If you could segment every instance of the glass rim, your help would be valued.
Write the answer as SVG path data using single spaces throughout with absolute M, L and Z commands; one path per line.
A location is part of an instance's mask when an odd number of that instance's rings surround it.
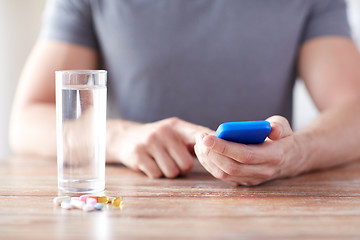
M 96 74 L 107 73 L 107 70 L 91 70 L 82 69 L 78 70 L 58 70 L 54 72 L 58 73 L 62 73 L 77 74 Z

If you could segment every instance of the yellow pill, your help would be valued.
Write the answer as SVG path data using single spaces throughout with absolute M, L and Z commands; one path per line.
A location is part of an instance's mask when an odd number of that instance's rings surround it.
M 97 199 L 98 204 L 99 203 L 106 204 L 110 202 L 111 202 L 110 198 L 106 196 L 98 196 Z
M 119 207 L 123 199 L 122 197 L 116 197 L 116 198 L 112 200 L 112 204 L 117 207 Z

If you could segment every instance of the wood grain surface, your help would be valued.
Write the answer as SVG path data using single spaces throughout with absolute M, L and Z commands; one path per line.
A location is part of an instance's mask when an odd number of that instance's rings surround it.
M 360 162 L 325 171 L 311 173 L 290 179 L 277 180 L 255 187 L 245 187 L 237 186 L 214 179 L 197 164 L 192 172 L 185 177 L 173 179 L 150 179 L 140 174 L 119 166 L 106 166 L 106 196 L 124 196 L 123 208 L 108 208 L 99 212 L 85 212 L 78 210 L 66 210 L 53 206 L 52 199 L 59 194 L 57 187 L 56 164 L 55 159 L 17 158 L 0 159 L 0 239 L 145 239 L 360 239 Z

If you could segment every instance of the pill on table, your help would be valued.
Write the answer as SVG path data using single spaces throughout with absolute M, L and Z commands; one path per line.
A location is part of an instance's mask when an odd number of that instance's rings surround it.
M 61 202 L 61 208 L 66 209 L 68 210 L 72 208 L 72 206 L 69 200 L 65 200 Z
M 121 198 L 123 197 L 117 197 L 112 200 L 112 204 L 117 207 L 119 207 L 123 199 Z
M 68 200 L 69 202 L 71 199 L 71 197 L 69 196 L 58 196 L 60 197 L 55 197 L 53 200 L 54 205 L 58 206 L 60 205 L 62 201 Z
M 72 207 L 82 209 L 85 204 L 84 202 L 79 200 L 80 199 L 74 199 L 72 198 L 70 202 Z
M 82 195 L 79 197 L 79 201 L 80 200 L 86 203 L 86 199 L 91 195 Z
M 82 209 L 84 210 L 82 211 L 87 211 L 87 212 L 95 210 L 94 206 L 90 204 L 86 204 L 84 205 L 83 205 Z
M 92 197 L 88 197 L 87 199 L 86 197 L 86 204 L 88 204 L 93 205 L 97 203 L 97 199 L 96 199 Z
M 106 196 L 98 196 L 97 198 L 97 202 L 100 203 L 106 204 L 111 202 L 110 198 Z
M 97 210 L 102 210 L 104 206 L 105 205 L 101 203 L 97 203 L 94 205 L 92 206 Z

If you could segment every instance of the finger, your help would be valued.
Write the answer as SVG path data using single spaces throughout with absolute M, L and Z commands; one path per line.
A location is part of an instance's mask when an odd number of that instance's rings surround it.
M 193 158 L 189 152 L 189 151 L 179 135 L 171 128 L 162 128 L 160 132 L 163 140 L 162 142 L 163 146 L 170 157 L 175 163 L 180 170 L 181 174 L 185 174 L 190 171 L 193 166 Z
M 274 168 L 267 164 L 248 165 L 240 163 L 226 156 L 218 154 L 218 153 L 210 150 L 208 154 L 208 161 L 212 162 L 219 168 L 230 176 L 237 178 L 259 179 L 268 180 L 273 176 L 274 172 Z
M 209 172 L 211 171 L 211 168 L 210 167 L 207 163 L 207 162 L 202 159 L 204 159 L 201 155 L 199 148 L 199 147 L 196 143 L 194 146 L 194 150 L 197 157 L 197 158 L 202 166 Z
M 287 137 L 293 134 L 293 132 L 289 123 L 287 119 L 281 116 L 276 115 L 267 119 L 268 122 L 269 120 L 271 127 L 271 131 L 269 135 L 267 136 L 272 140 L 276 140 Z
M 176 119 L 173 123 L 173 127 L 182 138 L 185 144 L 189 145 L 194 146 L 194 145 L 196 141 L 196 136 L 202 133 L 212 134 L 216 133 L 212 130 L 203 126 L 197 125 L 180 119 L 174 118 Z
M 213 135 L 205 135 L 199 144 L 203 144 L 207 148 L 222 155 L 226 156 L 239 162 L 245 164 L 260 164 L 265 162 L 269 159 L 268 155 L 269 153 L 266 148 L 266 143 L 262 144 L 262 150 L 259 146 L 247 145 L 241 144 L 224 140 L 217 137 Z
M 165 177 L 169 178 L 173 178 L 179 175 L 180 171 L 178 167 L 174 161 L 170 156 L 166 149 L 162 144 L 163 143 L 159 141 L 155 141 L 150 147 L 148 152 L 153 158 L 165 176 Z
M 177 166 L 174 161 L 169 155 L 166 151 L 167 150 L 163 149 L 153 153 L 153 156 L 157 164 L 165 176 L 165 177 L 169 178 L 173 178 L 178 176 L 180 174 L 180 170 Z
M 268 174 L 272 174 L 263 170 L 265 169 L 258 168 L 258 165 L 244 165 L 237 162 L 232 159 L 220 155 L 214 157 L 215 152 L 207 149 L 203 149 L 199 144 L 195 144 L 195 151 L 198 157 L 199 161 L 209 173 L 210 173 L 215 177 L 224 181 L 231 182 L 242 185 L 247 186 L 251 186 L 258 185 L 270 179 Z M 259 171 L 262 170 L 262 172 Z
M 180 170 L 181 174 L 185 174 L 189 172 L 192 168 L 194 164 L 194 162 L 193 158 L 189 152 L 189 151 L 185 145 L 185 144 L 180 141 L 174 139 L 170 139 L 168 142 L 167 146 L 167 150 L 172 158 L 175 162 Z
M 148 156 L 143 156 L 140 163 L 138 165 L 138 169 L 147 175 L 148 177 L 153 178 L 159 178 L 164 175 L 156 163 L 151 157 L 147 155 Z
M 213 163 L 212 162 L 207 160 L 207 155 L 204 149 L 200 149 L 203 148 L 197 144 L 195 144 L 194 149 L 197 157 L 200 163 L 210 174 L 216 178 L 223 180 L 224 180 L 228 179 L 229 175 L 224 172 Z
M 163 174 L 159 167 L 158 166 L 155 162 L 153 158 L 152 158 L 144 151 L 138 151 L 138 154 L 134 154 L 132 158 L 123 161 L 123 164 L 132 169 L 136 171 L 140 171 L 139 170 L 151 178 L 160 178 Z

